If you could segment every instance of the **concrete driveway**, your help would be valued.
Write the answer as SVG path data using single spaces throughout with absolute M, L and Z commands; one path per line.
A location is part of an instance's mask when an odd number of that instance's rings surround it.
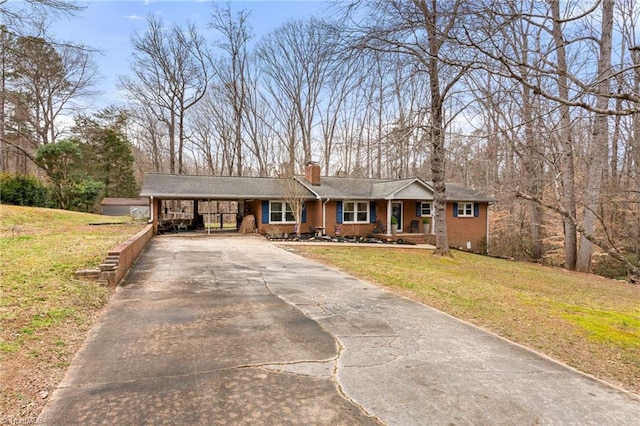
M 640 398 L 582 374 L 528 350 L 423 305 L 408 300 L 301 257 L 255 236 L 211 237 L 213 236 L 158 236 L 149 245 L 107 307 L 38 420 L 44 424 L 384 424 L 395 425 L 432 424 L 442 425 L 551 424 L 636 425 L 640 416 Z

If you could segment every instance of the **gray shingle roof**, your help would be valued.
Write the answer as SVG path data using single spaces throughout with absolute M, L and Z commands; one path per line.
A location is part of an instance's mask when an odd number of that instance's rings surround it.
M 321 185 L 317 186 L 311 186 L 302 178 L 298 178 L 305 184 L 315 193 L 320 197 L 324 199 L 328 198 L 337 199 L 379 199 L 384 198 L 403 188 L 416 180 L 416 178 L 397 180 L 361 178 L 339 177 L 321 177 Z
M 415 178 L 409 178 L 411 179 L 406 179 L 386 181 L 376 181 L 373 186 L 372 198 L 379 199 L 388 197 L 402 189 L 412 184 L 422 185 L 423 186 L 430 190 L 424 182 L 419 180 Z
M 492 202 L 496 201 L 495 198 L 482 193 L 472 188 L 456 184 L 448 183 L 446 185 L 446 200 L 454 202 L 458 201 L 481 202 Z M 430 186 L 433 183 L 429 182 Z
M 384 199 L 391 196 L 395 193 L 409 185 L 420 185 L 432 193 L 433 191 L 433 183 L 429 181 L 424 181 L 418 178 L 411 178 L 394 180 L 384 179 L 354 178 L 330 177 L 321 177 L 321 185 L 317 186 L 308 185 L 304 178 L 299 179 L 304 183 L 314 192 L 322 198 L 343 199 Z M 495 199 L 485 194 L 479 192 L 471 188 L 451 183 L 446 183 L 446 196 L 448 201 L 491 202 L 495 201 Z
M 360 178 L 321 177 L 321 184 L 317 186 L 309 186 L 309 188 L 321 198 L 342 199 L 361 199 L 370 198 L 372 191 L 374 181 L 372 179 Z M 306 183 L 305 179 L 300 177 L 301 182 Z
M 162 174 L 146 174 L 140 195 L 168 199 L 272 199 L 283 198 L 291 181 L 278 178 L 202 176 Z M 393 194 L 409 185 L 419 185 L 432 193 L 432 182 L 427 182 L 417 178 L 401 179 L 397 180 L 341 177 L 321 177 L 321 185 L 312 186 L 302 177 L 298 177 L 303 195 L 309 198 L 335 199 L 378 199 L 393 198 Z M 491 202 L 495 199 L 470 188 L 455 184 L 446 183 L 447 201 Z
M 233 200 L 242 199 L 265 199 L 282 198 L 287 184 L 285 179 L 249 177 L 194 176 L 190 175 L 147 174 L 144 179 L 140 196 L 153 196 L 157 198 L 173 199 L 229 199 Z M 311 191 L 305 190 L 304 194 L 310 198 L 315 198 Z

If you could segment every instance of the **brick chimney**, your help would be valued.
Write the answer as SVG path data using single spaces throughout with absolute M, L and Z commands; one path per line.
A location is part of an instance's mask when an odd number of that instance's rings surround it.
M 318 186 L 321 184 L 320 171 L 320 165 L 316 162 L 311 161 L 306 164 L 305 175 L 306 180 L 313 186 Z

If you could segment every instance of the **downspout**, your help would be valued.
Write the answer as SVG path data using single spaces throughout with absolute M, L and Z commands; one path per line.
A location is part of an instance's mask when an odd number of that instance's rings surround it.
M 489 211 L 490 203 L 487 203 L 486 214 L 486 234 L 485 238 L 486 242 L 486 248 L 485 248 L 487 256 L 489 253 Z
M 387 216 L 386 220 L 387 224 L 387 232 L 386 236 L 390 237 L 392 236 L 391 229 L 391 225 L 392 207 L 392 203 L 391 199 L 387 199 Z
M 327 198 L 326 201 L 323 202 L 322 209 L 322 221 L 323 235 L 326 235 L 326 205 L 330 200 L 330 198 Z

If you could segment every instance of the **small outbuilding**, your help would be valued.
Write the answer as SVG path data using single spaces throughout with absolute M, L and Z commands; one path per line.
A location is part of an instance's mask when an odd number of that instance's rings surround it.
M 130 216 L 136 219 L 150 219 L 149 209 L 150 203 L 149 197 L 129 198 L 123 198 L 105 197 L 101 203 L 101 214 L 109 216 Z

